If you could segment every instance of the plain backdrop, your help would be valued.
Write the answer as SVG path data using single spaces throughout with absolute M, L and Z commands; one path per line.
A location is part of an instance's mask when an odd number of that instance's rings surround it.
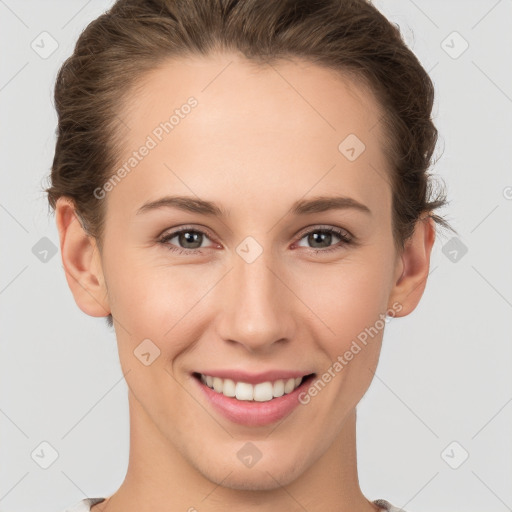
M 430 278 L 420 305 L 410 316 L 391 321 L 385 333 L 381 358 L 373 383 L 358 407 L 358 458 L 361 489 L 369 499 L 383 498 L 410 512 L 468 511 L 504 512 L 512 509 L 512 346 L 511 339 L 512 315 L 512 4 L 511 0 L 445 1 L 380 0 L 376 4 L 388 18 L 399 25 L 406 40 L 431 75 L 437 90 L 434 117 L 440 133 L 435 171 L 446 183 L 450 205 L 443 212 L 459 233 L 439 237 L 434 248 Z M 1 153 L 0 220 L 2 232 L 0 290 L 0 510 L 4 512 L 59 512 L 83 498 L 110 495 L 122 483 L 128 460 L 128 423 L 127 390 L 118 361 L 114 335 L 103 319 L 89 318 L 78 309 L 69 290 L 63 272 L 54 217 L 49 215 L 44 192 L 54 152 L 56 120 L 52 95 L 57 70 L 71 51 L 81 30 L 113 3 L 105 0 L 40 1 L 0 0 L 0 135 Z M 47 470 L 40 466 L 53 461 Z M 46 462 L 36 454 L 45 453 Z

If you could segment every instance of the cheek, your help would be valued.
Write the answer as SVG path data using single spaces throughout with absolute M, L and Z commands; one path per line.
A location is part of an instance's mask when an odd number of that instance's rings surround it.
M 362 258 L 357 261 L 348 259 L 335 266 L 319 266 L 301 276 L 301 280 L 296 282 L 299 290 L 297 294 L 314 314 L 318 325 L 317 334 L 323 341 L 324 347 L 328 349 L 330 355 L 335 357 L 361 333 L 375 324 L 387 310 L 387 303 L 390 291 L 390 268 L 383 255 L 382 258 L 375 258 L 370 262 L 366 259 Z
M 131 392 L 148 415 L 152 416 L 157 411 L 164 418 L 172 419 L 175 408 L 167 408 L 164 404 L 174 403 L 179 405 L 182 399 L 181 388 L 174 377 L 172 363 L 188 346 L 192 338 L 183 331 L 190 322 L 188 314 L 203 292 L 202 287 L 190 286 L 190 282 L 181 277 L 182 273 L 178 268 L 173 269 L 155 268 L 147 263 L 143 265 L 135 260 L 124 258 L 122 265 L 111 267 L 109 297 L 115 322 L 119 359 L 127 383 Z
M 161 292 L 164 283 L 159 284 L 152 272 L 145 266 L 136 262 L 120 250 L 121 257 L 107 261 L 105 265 L 108 290 L 108 298 L 118 336 L 123 340 L 123 346 L 127 343 L 131 344 L 139 343 L 145 338 L 154 338 L 157 332 L 160 338 L 162 334 L 160 322 L 154 323 L 159 315 L 159 309 L 165 307 L 171 312 L 170 304 L 163 304 L 171 301 L 172 289 L 167 295 Z M 120 351 L 124 347 L 120 346 Z
M 191 265 L 154 265 L 146 261 L 142 262 L 134 258 L 124 257 L 121 265 L 109 266 L 109 299 L 113 315 L 120 325 L 117 329 L 121 362 L 127 365 L 133 358 L 133 350 L 145 339 L 151 339 L 157 346 L 161 353 L 159 364 L 171 360 L 187 348 L 191 338 L 184 331 L 194 326 L 197 321 L 197 314 L 201 307 L 201 299 L 218 279 L 215 275 L 198 272 L 198 267 Z

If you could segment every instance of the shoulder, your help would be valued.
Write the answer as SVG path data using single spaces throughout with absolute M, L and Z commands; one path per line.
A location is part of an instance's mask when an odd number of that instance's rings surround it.
M 381 508 L 383 512 L 406 512 L 405 510 L 394 506 L 390 503 L 387 501 L 383 499 L 378 499 L 373 501 L 373 503 Z
M 72 506 L 67 508 L 64 512 L 89 512 L 92 506 L 105 500 L 105 498 L 86 498 Z M 373 503 L 381 508 L 385 512 L 407 512 L 402 509 L 397 508 L 384 499 L 378 499 L 373 501 Z
M 66 508 L 63 512 L 90 512 L 92 506 L 105 500 L 105 498 L 102 497 L 98 498 L 87 498 L 82 500 L 70 507 Z

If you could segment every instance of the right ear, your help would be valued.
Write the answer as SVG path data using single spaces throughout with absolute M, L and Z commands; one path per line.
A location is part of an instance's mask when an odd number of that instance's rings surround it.
M 110 312 L 108 301 L 108 296 L 102 269 L 100 255 L 94 238 L 86 233 L 77 215 L 73 201 L 67 197 L 60 197 L 57 201 L 55 210 L 57 227 L 59 233 L 62 261 L 68 285 L 79 308 L 85 313 L 94 317 L 106 317 Z

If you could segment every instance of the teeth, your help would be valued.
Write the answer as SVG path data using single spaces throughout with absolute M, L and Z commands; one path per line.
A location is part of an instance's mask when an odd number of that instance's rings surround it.
M 214 377 L 213 380 L 213 389 L 217 392 L 222 392 L 223 386 L 223 384 L 222 379 L 218 378 L 219 377 Z
M 270 382 L 265 382 L 254 385 L 254 389 L 253 393 L 254 393 L 253 399 L 256 401 L 262 402 L 271 400 L 273 397 L 273 384 Z
M 235 382 L 230 379 L 223 379 L 216 377 L 206 376 L 200 373 L 200 379 L 203 384 L 228 397 L 234 397 L 238 400 L 245 401 L 250 401 L 265 402 L 284 395 L 290 393 L 300 385 L 302 381 L 302 377 L 292 378 L 284 380 L 282 379 L 272 382 L 268 381 L 254 385 L 243 382 Z
M 285 380 L 279 380 L 273 383 L 273 396 L 275 397 L 279 397 L 283 395 L 284 395 L 285 386 L 284 381 Z
M 285 383 L 284 389 L 284 393 L 286 394 L 292 392 L 295 386 L 295 380 L 293 379 L 288 379 Z
M 236 395 L 236 386 L 234 381 L 230 379 L 224 379 L 223 386 L 221 392 L 226 396 L 231 397 L 235 397 Z
M 236 394 L 236 400 L 244 400 L 248 401 L 253 400 L 254 393 L 254 389 L 252 385 L 248 383 L 241 382 L 237 382 L 235 390 Z

